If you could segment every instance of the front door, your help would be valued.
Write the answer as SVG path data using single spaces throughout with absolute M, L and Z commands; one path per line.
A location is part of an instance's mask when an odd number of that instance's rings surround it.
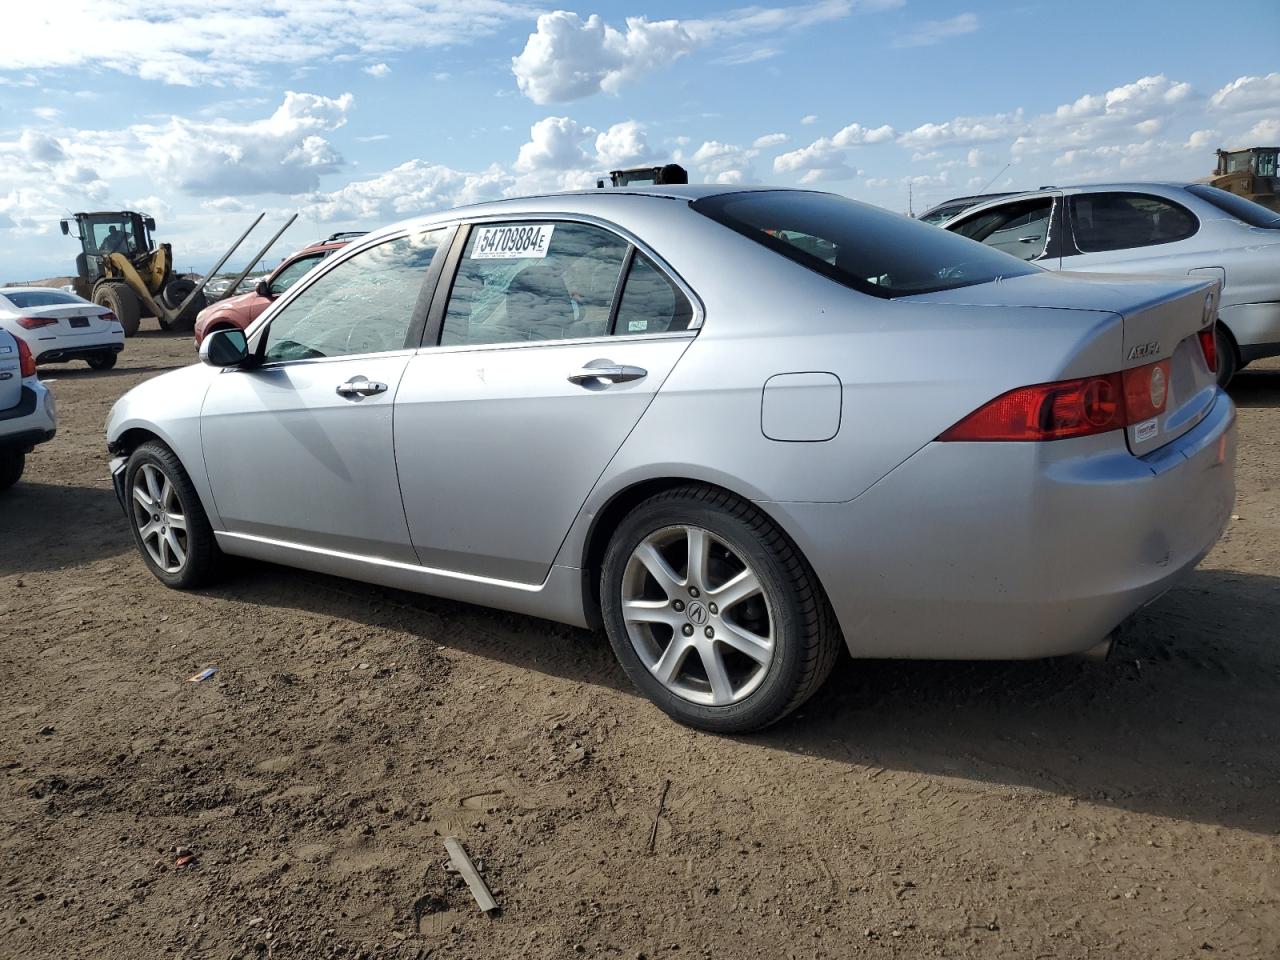
M 426 347 L 410 361 L 395 406 L 396 451 L 407 520 L 420 563 L 430 568 L 527 584 L 541 583 L 583 502 L 694 336 L 694 307 L 664 269 L 615 233 L 598 226 L 562 220 L 473 225 L 442 317 L 438 345 Z
M 392 405 L 421 328 L 413 325 L 426 314 L 419 301 L 445 230 L 392 238 L 336 263 L 281 305 L 252 339 L 265 361 L 257 370 L 225 370 L 213 380 L 202 409 L 202 444 L 216 507 L 228 533 L 318 549 L 409 563 L 415 562 L 401 505 L 392 440 Z

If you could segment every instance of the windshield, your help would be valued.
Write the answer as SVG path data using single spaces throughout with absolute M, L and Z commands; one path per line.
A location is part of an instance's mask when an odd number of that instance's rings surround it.
M 43 290 L 35 290 L 25 291 L 9 290 L 3 294 L 16 308 L 24 309 L 55 305 L 76 304 L 81 304 L 85 302 L 78 296 L 61 291 Z
M 871 205 L 830 194 L 795 191 L 753 191 L 708 197 L 693 203 L 691 208 L 800 264 L 846 286 L 878 297 L 887 298 L 940 291 L 1034 273 L 1040 269 L 976 242 Z
M 1211 204 L 1234 218 L 1254 227 L 1280 230 L 1280 213 L 1247 199 L 1215 187 L 1202 184 L 1192 184 L 1185 186 L 1187 191 Z

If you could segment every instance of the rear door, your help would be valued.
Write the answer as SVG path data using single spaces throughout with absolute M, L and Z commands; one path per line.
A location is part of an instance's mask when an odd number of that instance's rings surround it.
M 547 219 L 476 223 L 459 235 L 453 252 L 452 285 L 441 282 L 425 346 L 409 363 L 395 404 L 395 449 L 406 518 L 419 561 L 429 568 L 529 584 L 541 584 L 581 505 L 696 333 L 698 315 L 692 299 L 668 270 L 617 232 L 594 223 Z

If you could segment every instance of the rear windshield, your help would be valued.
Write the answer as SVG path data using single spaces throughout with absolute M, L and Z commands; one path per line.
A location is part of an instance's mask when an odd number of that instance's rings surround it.
M 1209 185 L 1201 184 L 1186 185 L 1187 191 L 1211 204 L 1235 218 L 1251 226 L 1280 230 L 1280 214 L 1248 199 Z
M 3 296 L 19 309 L 68 304 L 79 304 L 84 302 L 78 296 L 60 291 L 35 290 L 25 291 L 10 290 L 4 292 Z
M 885 298 L 947 290 L 1036 272 L 1041 269 L 971 240 L 876 207 L 831 194 L 796 191 L 760 191 L 718 195 L 693 202 L 693 209 L 794 261 L 855 290 Z

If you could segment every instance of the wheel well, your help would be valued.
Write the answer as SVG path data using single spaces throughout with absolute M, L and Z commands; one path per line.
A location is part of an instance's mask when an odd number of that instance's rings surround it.
M 163 439 L 156 434 L 143 428 L 136 427 L 125 431 L 118 439 L 109 445 L 109 449 L 114 455 L 127 457 L 142 444 L 153 440 L 164 443 Z
M 582 566 L 584 585 L 583 595 L 586 602 L 588 620 L 597 626 L 600 622 L 599 575 L 611 537 L 628 513 L 642 502 L 664 491 L 683 486 L 696 485 L 719 491 L 744 500 L 750 499 L 730 489 L 707 481 L 680 477 L 665 477 L 638 482 L 614 495 L 596 515 L 588 531 Z M 784 528 L 770 517 L 785 537 L 790 538 Z M 804 555 L 792 541 L 798 552 Z

